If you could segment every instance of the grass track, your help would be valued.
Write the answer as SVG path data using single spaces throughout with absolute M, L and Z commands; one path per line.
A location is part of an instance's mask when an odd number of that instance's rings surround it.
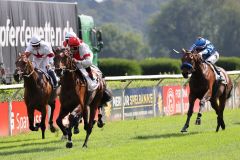
M 226 130 L 224 131 L 220 130 L 217 134 L 215 131 L 216 127 L 216 117 L 215 112 L 204 113 L 202 119 L 202 126 L 197 126 L 193 125 L 197 114 L 193 115 L 188 134 L 179 133 L 186 119 L 186 115 L 182 115 L 167 117 L 161 117 L 145 119 L 113 122 L 108 122 L 104 128 L 100 129 L 95 126 L 88 144 L 89 148 L 83 150 L 82 146 L 85 135 L 81 126 L 81 133 L 78 135 L 74 135 L 73 142 L 74 147 L 71 149 L 65 149 L 65 142 L 59 140 L 61 135 L 62 134 L 53 134 L 48 131 L 46 134 L 46 139 L 42 140 L 40 131 L 9 137 L 0 137 L 0 159 L 5 160 L 86 160 L 159 160 L 163 159 L 176 160 L 196 159 L 201 160 L 220 160 L 231 159 L 229 160 L 239 159 L 240 143 L 240 109 L 225 110 L 225 116 Z

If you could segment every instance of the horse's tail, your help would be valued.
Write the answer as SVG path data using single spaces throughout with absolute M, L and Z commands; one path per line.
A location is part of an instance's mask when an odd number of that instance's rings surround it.
M 233 87 L 232 85 L 228 93 L 227 98 L 228 99 L 232 96 L 233 88 Z

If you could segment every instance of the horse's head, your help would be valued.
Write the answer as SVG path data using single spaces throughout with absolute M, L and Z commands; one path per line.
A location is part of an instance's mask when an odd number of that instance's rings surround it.
M 182 48 L 182 53 L 183 55 L 181 60 L 182 62 L 181 68 L 183 77 L 186 78 L 188 78 L 188 75 L 194 72 L 202 61 L 201 56 L 196 52 L 191 52 L 187 50 L 183 49 Z
M 57 76 L 61 77 L 63 75 L 63 71 L 67 70 L 71 71 L 72 70 L 76 70 L 76 66 L 75 62 L 72 61 L 72 55 L 71 55 L 69 50 L 65 49 L 62 49 L 62 50 L 58 52 L 59 51 L 55 52 L 54 62 L 55 70 L 55 71 L 57 75 Z
M 25 75 L 26 76 L 31 74 L 33 70 L 34 70 L 31 62 L 30 62 L 25 54 L 19 54 L 15 63 L 16 67 L 14 74 L 14 79 L 16 82 L 20 82 L 22 78 Z

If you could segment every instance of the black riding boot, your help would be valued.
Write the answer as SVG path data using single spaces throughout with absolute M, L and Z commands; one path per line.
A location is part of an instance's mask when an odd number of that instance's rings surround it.
M 95 80 L 94 79 L 92 72 L 91 67 L 87 67 L 86 70 L 87 71 L 89 76 L 91 79 L 91 80 Z
M 57 86 L 57 79 L 55 74 L 53 70 L 49 69 L 48 71 L 48 75 L 52 78 L 53 84 L 54 86 L 52 87 L 56 88 Z

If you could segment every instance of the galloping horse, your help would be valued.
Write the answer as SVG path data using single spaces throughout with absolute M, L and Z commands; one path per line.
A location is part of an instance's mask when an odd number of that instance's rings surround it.
M 83 117 L 84 121 L 84 128 L 86 131 L 86 137 L 84 142 L 83 147 L 87 147 L 87 143 L 90 135 L 92 131 L 93 126 L 95 122 L 95 116 L 102 99 L 103 95 L 103 85 L 102 81 L 101 76 L 98 76 L 98 86 L 96 90 L 89 94 L 88 88 L 88 84 L 81 71 L 77 68 L 76 64 L 72 60 L 71 54 L 66 50 L 60 54 L 56 54 L 54 60 L 55 70 L 58 76 L 60 76 L 61 91 L 60 94 L 60 101 L 61 105 L 60 112 L 57 122 L 63 133 L 68 135 L 68 141 L 66 145 L 67 148 L 72 148 L 73 144 L 72 143 L 72 129 L 74 125 L 78 122 L 79 117 Z M 65 116 L 69 114 L 70 112 L 69 119 L 69 124 L 67 130 L 62 124 L 62 120 Z M 88 120 L 88 114 L 90 110 L 90 115 Z M 88 108 L 89 105 L 89 110 Z
M 37 69 L 34 69 L 32 62 L 23 54 L 16 58 L 17 59 L 15 63 L 16 67 L 15 71 L 14 76 L 15 81 L 20 82 L 23 77 L 24 81 L 24 100 L 27 107 L 27 112 L 29 120 L 29 129 L 32 131 L 38 131 L 39 126 L 40 127 L 42 132 L 42 139 L 46 138 L 45 137 L 45 131 L 46 127 L 45 123 L 46 115 L 46 108 L 47 104 L 49 104 L 51 108 L 51 114 L 49 119 L 49 123 L 51 132 L 55 132 L 56 130 L 54 126 L 53 125 L 53 115 L 55 108 L 55 99 L 57 95 L 50 82 L 46 75 L 41 71 Z M 34 125 L 34 111 L 35 109 L 41 112 L 41 122 Z
M 187 115 L 187 119 L 185 124 L 181 131 L 186 133 L 189 126 L 190 119 L 192 115 L 193 111 L 194 103 L 197 98 L 200 100 L 200 104 L 199 112 L 197 117 L 196 124 L 200 124 L 201 122 L 202 111 L 206 102 L 206 101 L 210 101 L 212 107 L 216 112 L 217 116 L 217 125 L 216 132 L 218 132 L 220 125 L 223 130 L 225 129 L 225 125 L 223 117 L 224 108 L 225 108 L 226 101 L 230 96 L 231 91 L 233 87 L 232 82 L 230 78 L 227 74 L 224 69 L 221 68 L 222 75 L 225 79 L 224 83 L 216 80 L 216 75 L 214 69 L 210 63 L 203 61 L 201 57 L 197 52 L 193 52 L 187 51 L 183 49 L 182 64 L 181 68 L 182 70 L 182 74 L 184 78 L 188 78 L 188 74 L 192 74 L 190 78 L 189 84 L 190 88 L 189 101 L 189 107 Z

